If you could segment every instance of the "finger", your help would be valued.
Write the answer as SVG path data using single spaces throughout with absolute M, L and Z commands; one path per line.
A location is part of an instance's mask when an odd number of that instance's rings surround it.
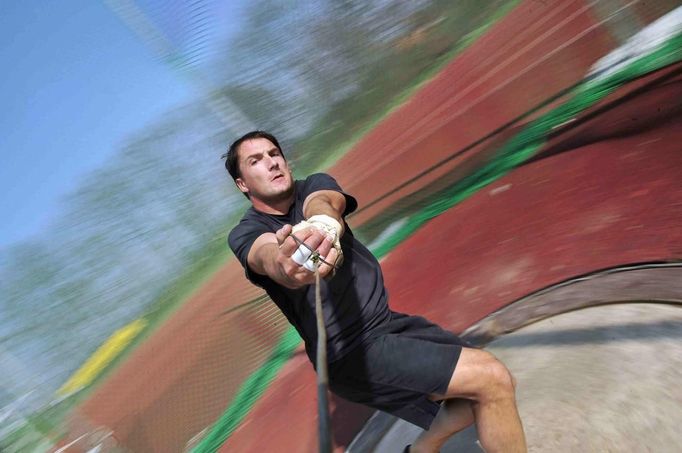
M 336 249 L 332 248 L 324 259 L 319 268 L 321 277 L 325 277 L 330 274 L 334 271 L 334 266 L 338 256 L 338 252 Z
M 325 234 L 315 228 L 312 228 L 308 237 L 303 240 L 304 244 L 311 250 L 313 251 L 317 250 L 325 239 Z
M 299 247 L 300 244 L 302 243 L 310 236 L 311 232 L 310 230 L 302 230 L 292 234 L 290 229 L 287 229 L 289 232 L 281 245 L 279 246 L 281 253 L 288 257 L 291 257 Z M 294 237 L 297 239 L 299 240 L 295 240 Z
M 291 232 L 292 228 L 292 226 L 288 224 L 287 224 L 275 232 L 278 244 L 280 246 L 282 245 Z
M 314 272 L 315 268 L 315 260 L 310 256 L 316 253 L 317 257 L 325 260 L 325 258 L 329 253 L 333 246 L 332 241 L 329 237 L 325 235 L 322 241 L 316 250 L 312 253 L 298 253 L 302 249 L 297 250 L 292 258 L 295 261 L 300 264 L 306 269 L 311 272 Z M 299 263 L 299 260 L 303 259 L 305 254 L 305 261 Z
M 298 277 L 298 281 L 304 285 L 310 285 L 315 283 L 315 276 L 314 272 L 310 272 L 301 267 L 301 272 L 302 274 Z
M 290 275 L 290 277 L 299 283 L 299 284 L 306 285 L 313 283 L 315 280 L 314 276 L 314 272 L 311 272 L 303 266 L 299 266 L 292 262 L 295 267 Z
M 310 260 L 305 261 L 302 266 L 305 269 L 310 272 L 314 272 L 315 270 L 315 263 L 312 259 L 308 259 Z
M 332 247 L 332 243 L 330 238 L 324 232 L 320 232 L 322 235 L 322 240 L 315 250 L 302 250 L 303 253 L 299 253 L 302 248 L 296 251 L 292 257 L 295 261 L 311 272 L 315 272 L 315 261 L 320 258 L 324 259 L 327 255 Z M 311 248 L 316 242 L 311 242 L 310 246 Z M 303 259 L 303 263 L 299 261 Z M 310 237 L 312 241 L 314 238 Z
M 287 236 L 283 243 L 279 246 L 279 250 L 281 254 L 288 258 L 293 254 L 298 247 L 298 245 L 294 239 L 290 236 Z
M 337 258 L 338 254 L 337 250 L 333 248 L 330 248 L 325 255 L 322 255 L 321 250 L 322 250 L 322 246 L 318 248 L 319 266 L 320 273 L 323 277 L 333 271 L 335 262 Z M 315 272 L 315 261 L 312 257 L 303 264 L 303 268 L 311 272 Z
M 299 265 L 304 265 L 308 261 L 310 256 L 315 252 L 309 248 L 305 244 L 301 244 L 295 251 L 291 257 L 294 262 Z
M 318 246 L 317 250 L 320 256 L 324 258 L 328 255 L 330 251 L 333 247 L 333 243 L 331 239 L 327 236 L 325 236 L 323 240 L 319 246 Z
M 295 242 L 299 245 L 307 241 L 314 232 L 315 228 L 310 227 L 308 228 L 302 229 L 295 232 L 292 229 L 289 235 L 290 239 L 291 237 L 295 238 Z

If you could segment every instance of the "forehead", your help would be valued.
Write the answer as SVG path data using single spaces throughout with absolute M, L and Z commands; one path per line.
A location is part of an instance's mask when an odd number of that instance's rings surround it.
M 265 138 L 255 138 L 246 140 L 240 144 L 238 149 L 238 153 L 240 160 L 244 160 L 250 156 L 255 155 L 269 151 L 277 148 L 271 141 Z

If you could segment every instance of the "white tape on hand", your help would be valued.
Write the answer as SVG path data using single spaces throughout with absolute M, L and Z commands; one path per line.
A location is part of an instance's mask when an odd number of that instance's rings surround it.
M 297 224 L 292 227 L 292 234 L 294 234 L 304 229 L 312 227 L 312 224 L 308 223 L 307 221 L 303 220 Z
M 317 228 L 321 231 L 330 236 L 330 240 L 334 243 L 338 241 L 340 233 L 342 228 L 339 222 L 335 219 L 330 216 L 321 214 L 322 215 L 314 215 L 307 219 L 307 223 Z
M 315 265 L 312 260 L 308 259 L 310 260 L 305 261 L 305 262 L 303 265 L 304 268 L 311 272 L 314 272 L 315 270 Z
M 340 236 L 342 228 L 341 224 L 335 219 L 327 215 L 315 215 L 307 219 L 307 223 L 318 229 L 327 235 L 333 246 L 337 251 L 340 258 L 343 254 L 340 241 Z M 342 257 L 341 260 L 336 263 L 340 266 L 343 261 Z
M 290 258 L 299 265 L 304 265 L 313 252 L 304 245 L 302 243 Z
M 306 220 L 300 222 L 292 228 L 292 235 L 307 228 L 315 228 L 327 236 L 336 250 L 338 258 L 336 260 L 333 264 L 337 267 L 341 266 L 343 262 L 343 252 L 341 247 L 339 234 L 340 234 L 342 226 L 336 219 L 326 215 L 315 215 Z M 312 265 L 305 268 L 311 271 L 313 271 Z M 310 252 L 308 251 L 308 257 L 310 256 Z M 300 265 L 304 265 L 302 264 L 295 260 Z M 303 261 L 303 263 L 307 263 L 307 261 Z

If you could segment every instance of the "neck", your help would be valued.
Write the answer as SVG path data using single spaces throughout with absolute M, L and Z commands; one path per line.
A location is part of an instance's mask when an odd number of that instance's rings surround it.
M 252 197 L 251 201 L 253 206 L 257 211 L 262 212 L 268 214 L 280 215 L 284 215 L 288 213 L 289 209 L 293 203 L 294 195 L 293 190 L 292 193 L 284 199 L 280 200 L 263 200 L 256 198 Z

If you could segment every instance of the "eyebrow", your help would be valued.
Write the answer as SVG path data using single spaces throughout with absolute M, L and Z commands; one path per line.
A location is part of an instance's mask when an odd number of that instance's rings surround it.
M 245 157 L 243 161 L 247 161 L 251 158 L 259 158 L 264 154 L 268 154 L 274 151 L 281 152 L 278 148 L 273 146 L 273 147 L 263 152 L 256 152 Z

